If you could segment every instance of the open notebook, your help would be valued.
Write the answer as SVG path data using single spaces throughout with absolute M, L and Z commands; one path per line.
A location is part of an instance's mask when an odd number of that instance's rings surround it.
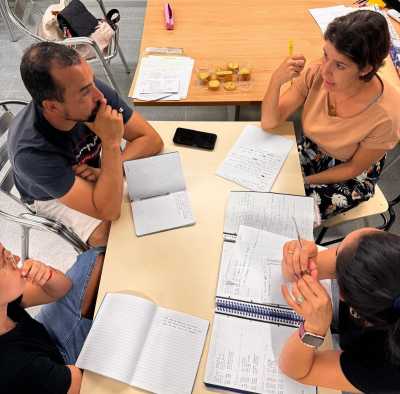
M 130 198 L 133 215 L 136 234 L 139 236 L 194 224 L 195 222 L 191 207 L 183 173 L 179 153 L 177 152 L 171 152 L 140 159 L 123 162 L 128 186 L 128 193 Z
M 155 393 L 180 394 L 191 393 L 203 348 L 208 326 L 208 321 L 183 313 L 158 306 L 150 301 L 130 294 L 108 293 L 103 300 L 81 352 L 76 363 L 78 367 L 88 370 Z
M 311 198 L 267 193 L 231 192 L 225 215 L 224 238 L 216 296 L 216 305 L 211 339 L 204 380 L 206 384 L 257 393 L 274 394 L 309 394 L 317 392 L 315 387 L 301 385 L 282 374 L 278 367 L 278 358 L 284 343 L 300 323 L 302 318 L 288 307 L 280 291 L 282 280 L 281 271 L 282 247 L 287 240 L 298 238 L 292 217 L 295 217 L 302 238 L 312 239 L 313 203 Z

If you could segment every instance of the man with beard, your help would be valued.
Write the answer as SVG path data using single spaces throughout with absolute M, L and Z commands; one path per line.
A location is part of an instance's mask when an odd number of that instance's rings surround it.
M 24 202 L 37 213 L 60 221 L 75 232 L 90 246 L 106 245 L 111 221 L 119 218 L 123 188 L 123 161 L 153 155 L 162 149 L 163 143 L 159 135 L 137 111 L 133 111 L 113 89 L 95 78 L 90 66 L 75 50 L 59 44 L 48 42 L 41 42 L 28 48 L 24 54 L 20 65 L 21 77 L 32 98 L 32 102 L 18 114 L 9 130 L 8 139 L 9 156 L 13 168 L 15 184 Z M 120 146 L 123 137 L 128 142 L 122 152 Z

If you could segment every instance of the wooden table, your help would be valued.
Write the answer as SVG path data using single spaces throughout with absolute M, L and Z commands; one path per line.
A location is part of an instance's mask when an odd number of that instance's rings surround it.
M 215 295 L 221 250 L 225 207 L 230 190 L 240 190 L 240 187 L 215 175 L 216 170 L 247 122 L 151 122 L 165 140 L 165 150 L 178 150 L 181 155 L 184 173 L 195 217 L 197 221 L 194 226 L 172 230 L 139 238 L 135 236 L 129 201 L 123 201 L 121 218 L 112 225 L 99 291 L 97 307 L 106 293 L 129 290 L 140 293 L 154 300 L 159 305 L 192 314 L 212 322 L 215 304 Z M 179 147 L 172 144 L 173 134 L 177 126 L 218 133 L 217 143 L 214 152 Z M 300 171 L 297 151 L 294 145 L 272 190 L 300 195 L 304 195 L 304 188 Z M 140 390 L 86 371 L 83 379 L 82 394 L 119 393 L 140 393 Z M 211 325 L 195 383 L 193 394 L 212 392 L 203 383 L 204 371 L 211 330 Z M 278 129 L 280 134 L 294 138 L 292 124 L 288 122 Z
M 236 105 L 258 103 L 262 101 L 272 73 L 288 54 L 288 39 L 294 39 L 294 53 L 303 53 L 308 62 L 321 57 L 323 40 L 322 33 L 308 10 L 310 8 L 325 7 L 343 4 L 350 5 L 354 0 L 309 0 L 305 1 L 289 0 L 283 2 L 268 0 L 231 0 L 227 1 L 203 0 L 175 0 L 171 1 L 175 18 L 175 29 L 170 31 L 165 30 L 163 11 L 164 0 L 148 0 L 140 51 L 143 55 L 145 47 L 182 47 L 186 55 L 195 59 L 195 71 L 198 66 L 223 66 L 229 62 L 248 63 L 252 70 L 251 86 L 248 90 L 239 89 L 229 93 L 222 88 L 218 91 L 212 92 L 197 83 L 196 72 L 193 72 L 188 98 L 178 101 L 165 101 L 149 102 L 134 100 L 136 105 Z M 383 74 L 400 87 L 400 81 L 389 57 Z M 133 80 L 129 95 L 133 94 L 135 79 Z M 400 25 L 393 20 L 393 25 Z

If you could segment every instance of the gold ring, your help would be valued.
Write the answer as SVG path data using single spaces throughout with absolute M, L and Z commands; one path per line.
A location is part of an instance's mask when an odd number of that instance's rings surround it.
M 296 297 L 296 299 L 295 299 L 297 304 L 302 304 L 304 302 L 304 298 L 301 294 L 300 296 Z
M 295 252 L 296 251 L 290 250 L 286 253 L 293 255 Z

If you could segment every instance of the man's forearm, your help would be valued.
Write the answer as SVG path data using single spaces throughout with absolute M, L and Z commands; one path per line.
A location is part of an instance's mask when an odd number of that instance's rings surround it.
M 120 146 L 116 144 L 112 146 L 103 146 L 102 153 L 102 162 L 100 174 L 95 185 L 93 196 L 95 206 L 105 220 L 115 220 L 119 217 L 120 213 L 122 199 L 123 185 L 123 179 L 122 164 Z
M 156 154 L 160 152 L 163 147 L 163 143 L 161 139 L 158 135 L 154 136 L 145 135 L 137 138 L 133 141 L 127 142 L 125 148 L 122 153 L 122 161 L 132 160 L 134 159 L 151 156 Z

